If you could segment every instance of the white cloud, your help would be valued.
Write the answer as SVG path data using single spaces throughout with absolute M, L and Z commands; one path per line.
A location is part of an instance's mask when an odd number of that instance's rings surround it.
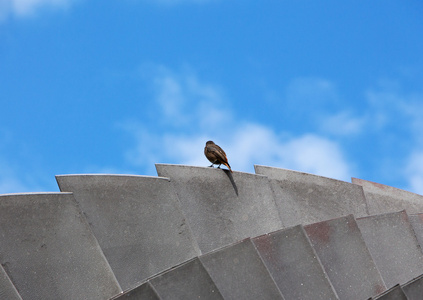
M 38 10 L 42 8 L 66 8 L 71 4 L 72 0 L 0 0 L 0 20 L 6 19 L 8 15 L 12 14 L 21 17 L 32 15 Z M 72 1 L 75 2 L 75 0 Z
M 329 80 L 323 78 L 311 77 L 305 77 L 303 78 L 296 78 L 290 82 L 286 90 L 286 98 L 289 104 L 296 107 L 303 106 L 304 109 L 311 110 L 326 108 L 329 103 L 332 106 L 339 102 L 339 96 L 335 84 Z
M 368 122 L 368 117 L 364 116 L 357 117 L 352 115 L 352 113 L 348 111 L 342 111 L 332 115 L 326 116 L 322 116 L 320 121 L 321 125 L 321 129 L 325 132 L 339 136 L 354 135 L 362 133 L 364 127 Z
M 1 169 L 0 170 L 0 194 L 11 193 L 18 193 L 29 192 L 34 191 L 34 185 L 25 183 L 21 180 L 22 176 L 18 176 L 17 172 L 4 160 L 0 160 Z
M 423 134 L 423 95 L 423 91 L 404 92 L 399 82 L 390 80 L 384 80 L 378 87 L 367 91 L 366 95 L 372 112 L 371 120 L 373 120 L 370 128 L 376 128 L 383 139 L 394 139 L 395 144 L 392 143 L 392 148 L 390 153 L 395 152 L 396 148 L 404 149 L 402 154 L 395 158 L 399 163 L 399 170 L 394 171 L 405 177 L 406 184 L 405 189 L 418 193 L 423 194 L 423 150 Z
M 408 164 L 406 167 L 406 173 L 405 171 L 408 181 L 408 189 L 416 193 L 421 194 L 423 195 L 423 151 L 419 151 L 421 152 L 413 152 L 410 156 L 408 160 Z
M 351 175 L 351 169 L 342 154 L 340 146 L 335 142 L 320 136 L 311 134 L 288 138 L 286 133 L 275 132 L 272 128 L 259 124 L 242 120 L 237 120 L 227 105 L 222 92 L 218 87 L 202 82 L 191 72 L 187 71 L 176 73 L 159 66 L 150 76 L 155 89 L 156 101 L 159 105 L 160 113 L 158 119 L 168 119 L 168 126 L 165 133 L 154 132 L 148 127 L 148 123 L 130 122 L 122 123 L 121 127 L 131 134 L 135 141 L 135 146 L 128 150 L 126 157 L 130 163 L 147 168 L 149 173 L 154 171 L 154 163 L 176 163 L 202 166 L 206 166 L 210 164 L 203 154 L 204 143 L 210 139 L 221 145 L 228 155 L 229 162 L 235 171 L 253 172 L 253 164 L 262 164 L 303 171 L 344 180 L 348 180 Z
M 188 4 L 192 3 L 193 4 L 200 4 L 212 2 L 217 0 L 143 0 L 146 2 L 154 3 L 158 4 L 171 5 L 186 4 L 184 3 Z
M 159 104 L 163 119 L 169 124 L 176 127 L 192 125 L 199 126 L 206 129 L 211 124 L 219 124 L 231 118 L 226 108 L 224 95 L 217 87 L 199 82 L 193 71 L 187 70 L 183 71 L 182 74 L 176 74 L 170 70 L 162 66 L 149 66 L 145 68 L 150 71 L 148 76 L 153 76 L 153 86 L 156 97 L 155 101 Z

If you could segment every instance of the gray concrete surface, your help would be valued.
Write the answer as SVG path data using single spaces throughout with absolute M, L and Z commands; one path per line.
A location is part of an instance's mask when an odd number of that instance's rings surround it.
M 185 299 L 192 299 L 215 300 L 224 299 L 218 289 L 201 262 L 197 257 L 179 266 L 150 279 L 150 283 L 157 292 L 160 298 L 164 300 Z
M 398 284 L 403 284 L 423 273 L 423 254 L 416 238 L 405 211 L 384 214 L 357 219 L 357 223 L 368 248 L 388 288 Z
M 71 193 L 35 193 L 31 194 L 0 195 L 0 262 L 4 267 L 23 299 L 43 299 L 106 299 L 120 293 L 121 289 L 114 275 L 86 221 L 82 216 Z
M 323 300 L 338 299 L 337 295 L 332 286 L 302 226 L 300 225 L 294 227 L 281 230 L 254 238 L 252 240 L 274 280 L 285 298 L 286 299 L 317 300 L 319 299 Z
M 231 173 L 226 170 L 215 168 L 157 164 L 156 166 L 159 176 L 169 177 L 174 185 L 180 200 L 182 208 L 188 220 L 202 253 L 206 253 L 220 247 L 236 242 L 245 238 L 259 235 L 283 228 L 267 177 L 258 175 L 238 172 Z
M 285 225 L 290 226 L 301 224 L 305 225 L 330 219 L 337 218 L 344 215 L 353 214 L 357 217 L 366 216 L 368 215 L 364 194 L 361 186 L 356 185 L 346 182 L 320 176 L 289 170 L 277 168 L 255 165 L 255 170 L 257 174 L 265 175 L 270 179 L 275 195 L 278 208 Z
M 369 181 L 356 178 L 352 178 L 352 183 L 362 186 L 369 208 L 369 214 L 372 215 L 398 211 L 406 209 L 409 214 L 414 214 L 423 212 L 423 196 L 389 186 Z
M 353 300 L 362 299 L 366 299 L 385 291 L 386 287 L 361 234 L 353 215 L 330 220 L 308 225 L 304 228 L 314 248 L 340 299 L 349 299 Z
M 116 297 L 111 298 L 110 300 L 161 300 L 157 293 L 148 281 L 139 286 L 116 296 Z
M 402 289 L 400 285 L 397 285 L 391 288 L 387 291 L 379 295 L 372 298 L 372 299 L 377 300 L 408 300 L 407 296 L 405 294 Z
M 121 286 L 125 290 L 153 275 L 185 261 L 198 255 L 199 251 L 181 210 L 177 196 L 168 178 L 125 175 L 68 175 L 56 177 L 61 191 L 73 192 L 76 199 L 91 226 L 93 231 Z
M 232 299 L 237 300 L 241 299 L 246 300 L 255 300 L 259 299 L 263 300 L 270 299 L 268 300 L 284 299 L 267 269 L 264 264 L 250 239 L 246 240 L 201 256 L 200 259 L 206 269 L 220 291 L 225 300 Z
M 402 289 L 409 300 L 422 300 L 423 298 L 423 275 L 420 275 L 420 276 L 406 283 L 402 286 Z
M 12 282 L 5 271 L 1 265 L 0 266 L 0 299 L 9 300 L 22 300 L 22 299 L 19 294 Z
M 420 246 L 421 249 L 423 245 L 423 214 L 410 214 L 408 216 L 410 224 L 411 224 L 415 234 L 418 242 Z

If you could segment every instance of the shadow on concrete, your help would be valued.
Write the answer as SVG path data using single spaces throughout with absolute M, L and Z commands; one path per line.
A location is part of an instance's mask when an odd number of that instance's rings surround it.
M 235 192 L 237 196 L 239 196 L 238 191 L 238 189 L 232 175 L 232 172 L 228 171 L 230 170 L 222 169 L 228 177 L 230 180 Z

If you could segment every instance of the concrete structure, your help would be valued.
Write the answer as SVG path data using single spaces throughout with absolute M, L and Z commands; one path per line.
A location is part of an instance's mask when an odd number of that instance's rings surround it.
M 126 292 L 118 295 L 112 298 L 111 300 L 141 300 L 139 299 L 146 300 L 161 300 L 157 293 L 149 282 L 145 282 L 145 283 Z
M 378 269 L 362 237 L 359 229 L 353 215 L 350 215 L 345 217 L 321 222 L 305 226 L 305 229 L 311 242 L 331 281 L 340 299 L 366 299 L 385 290 L 386 288 Z
M 184 211 L 202 253 L 207 253 L 217 248 L 231 244 L 240 240 L 280 229 L 282 225 L 276 206 L 274 197 L 267 178 L 263 176 L 237 172 L 231 173 L 222 169 L 212 168 L 205 168 L 157 164 L 156 168 L 159 176 L 167 177 L 171 179 Z
M 402 289 L 400 285 L 398 284 L 387 291 L 377 296 L 371 298 L 374 300 L 408 300 L 407 296 L 405 294 Z
M 36 193 L 32 194 L 17 194 L 0 196 L 0 242 L 1 264 L 5 269 L 23 299 L 104 299 L 120 292 L 120 287 L 112 271 L 86 221 L 81 214 L 71 193 Z
M 0 299 L 20 300 L 22 299 L 19 294 L 9 277 L 1 265 L 0 266 Z
M 158 177 L 126 175 L 68 175 L 56 176 L 61 193 L 47 193 L 0 195 L 0 299 L 145 299 L 150 300 L 173 299 L 389 299 L 423 299 L 423 255 L 421 248 L 423 241 L 423 196 L 354 178 L 351 183 L 300 172 L 256 165 L 256 175 L 213 168 L 157 164 Z
M 418 300 L 422 299 L 423 291 L 423 275 L 420 275 L 420 276 L 414 279 L 403 285 L 402 284 L 402 289 L 409 300 Z
M 103 175 L 69 175 L 56 177 L 61 191 L 73 192 L 74 196 L 85 215 L 95 235 L 121 286 L 125 290 L 161 271 L 181 263 L 199 254 L 198 246 L 194 240 L 190 229 L 180 208 L 179 202 L 169 179 L 164 178 L 141 176 Z
M 309 224 L 334 218 L 350 214 L 354 214 L 357 217 L 368 215 L 364 195 L 361 186 L 356 185 L 346 182 L 300 172 L 277 168 L 255 165 L 256 173 L 266 175 L 270 180 L 272 188 L 275 194 L 275 200 L 282 219 L 285 226 L 294 226 L 300 224 Z
M 403 284 L 423 273 L 423 254 L 417 240 L 414 232 L 409 222 L 406 211 L 366 217 L 358 219 L 357 223 L 368 248 L 374 259 L 387 286 L 390 287 L 398 283 Z
M 352 183 L 362 186 L 368 204 L 369 214 L 372 215 L 400 211 L 405 209 L 408 213 L 413 214 L 423 212 L 423 196 L 399 189 L 378 183 L 373 182 L 356 178 L 352 178 Z
M 312 246 L 301 224 L 293 227 L 281 230 L 254 238 L 253 242 L 278 287 L 286 299 L 318 300 L 319 299 L 323 300 L 338 299 L 337 295 Z
M 250 239 L 249 239 L 204 255 L 200 259 L 221 293 L 224 299 L 241 299 L 250 300 L 260 299 L 264 300 L 267 299 L 271 300 L 284 299 L 271 276 L 260 257 Z
M 161 299 L 165 300 L 180 299 L 194 299 L 215 300 L 224 299 L 200 260 L 196 258 L 173 269 L 160 275 L 156 276 L 150 280 L 150 283 Z

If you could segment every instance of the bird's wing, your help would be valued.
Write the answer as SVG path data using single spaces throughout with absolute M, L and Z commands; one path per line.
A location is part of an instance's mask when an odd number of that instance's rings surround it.
M 217 159 L 223 162 L 227 162 L 227 160 L 226 153 L 217 145 L 210 145 L 212 146 L 207 146 L 207 150 L 216 156 Z

